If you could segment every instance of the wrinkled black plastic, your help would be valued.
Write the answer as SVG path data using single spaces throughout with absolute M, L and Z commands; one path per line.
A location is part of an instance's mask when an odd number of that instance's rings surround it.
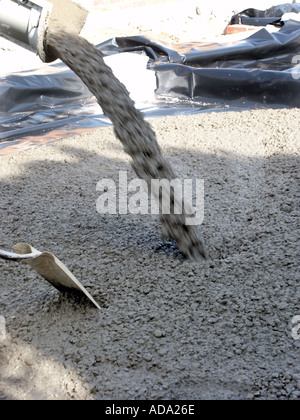
M 158 80 L 158 87 L 157 94 L 170 94 L 182 97 L 209 99 L 216 99 L 226 101 L 238 100 L 242 103 L 254 102 L 267 105 L 274 104 L 296 107 L 300 107 L 300 81 L 295 67 L 300 61 L 295 59 L 300 53 L 300 22 L 290 21 L 277 33 L 271 34 L 265 29 L 255 33 L 244 41 L 226 45 L 212 45 L 208 50 L 206 46 L 198 46 L 197 51 L 193 48 L 186 50 L 184 64 L 159 64 L 155 66 Z
M 172 46 L 143 37 L 132 37 L 112 39 L 98 46 L 105 56 L 128 51 L 147 55 L 149 59 L 149 68 L 156 73 L 157 82 L 156 101 L 147 104 L 143 110 L 147 117 L 197 112 L 210 110 L 251 109 L 259 107 L 283 106 L 288 107 L 300 107 L 300 70 L 297 66 L 300 53 L 300 22 L 288 21 L 279 32 L 271 34 L 264 28 L 242 41 L 222 44 L 192 43 Z M 49 66 L 49 74 L 39 71 L 10 75 L 0 80 L 0 142 L 36 135 L 59 129 L 72 131 L 78 128 L 96 127 L 111 124 L 103 114 L 88 90 L 73 72 L 60 63 Z
M 271 24 L 275 26 L 283 26 L 282 17 L 285 13 L 300 13 L 300 5 L 298 4 L 287 3 L 280 5 L 274 6 L 264 11 L 252 8 L 244 10 L 244 11 L 232 17 L 230 24 L 240 24 L 258 26 L 265 26 Z

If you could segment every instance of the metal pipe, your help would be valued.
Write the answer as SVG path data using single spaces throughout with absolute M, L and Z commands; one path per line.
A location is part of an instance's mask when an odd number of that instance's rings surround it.
M 57 58 L 48 50 L 46 34 L 49 29 L 62 29 L 72 33 L 79 34 L 87 18 L 88 11 L 78 4 L 68 0 L 36 0 L 32 1 L 26 0 L 0 0 L 0 33 L 13 42 L 38 54 L 43 62 L 51 62 Z
M 10 39 L 26 47 L 37 51 L 36 45 L 37 47 L 38 28 L 41 15 L 43 8 L 29 1 L 24 0 L 19 1 L 11 0 L 0 0 L 0 32 Z

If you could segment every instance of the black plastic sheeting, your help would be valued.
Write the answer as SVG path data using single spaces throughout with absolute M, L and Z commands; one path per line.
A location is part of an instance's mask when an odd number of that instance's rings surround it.
M 173 64 L 160 64 L 155 66 L 158 79 L 158 94 L 164 93 L 194 98 L 216 99 L 226 101 L 239 101 L 246 104 L 252 102 L 267 105 L 275 104 L 293 107 L 300 107 L 300 69 L 296 66 L 300 61 L 300 22 L 290 21 L 277 33 L 270 33 L 265 29 L 260 30 L 242 42 L 217 46 L 212 45 L 208 48 L 205 46 L 185 51 L 185 57 L 183 65 Z
M 242 41 L 221 44 L 195 43 L 170 45 L 155 41 L 142 36 L 111 39 L 97 47 L 106 55 L 130 52 L 149 56 L 148 68 L 156 72 L 157 86 L 155 101 L 148 103 L 142 110 L 148 118 L 165 115 L 188 114 L 214 110 L 251 109 L 271 107 L 300 107 L 300 22 L 289 20 L 277 33 L 271 33 L 264 28 Z M 104 116 L 90 93 L 77 76 L 62 64 L 49 65 L 49 72 L 26 72 L 10 75 L 0 80 L 0 144 L 0 149 L 6 142 L 30 136 L 37 136 L 59 129 L 71 132 L 79 128 L 89 128 L 109 125 L 110 121 Z
M 288 3 L 286 4 L 278 5 L 264 11 L 259 10 L 251 8 L 244 11 L 232 17 L 230 24 L 240 24 L 256 26 L 265 26 L 269 24 L 276 26 L 283 26 L 284 24 L 282 16 L 287 13 L 300 13 L 300 4 L 295 4 Z

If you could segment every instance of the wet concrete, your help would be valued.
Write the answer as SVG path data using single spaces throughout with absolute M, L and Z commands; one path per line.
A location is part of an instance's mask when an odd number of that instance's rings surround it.
M 182 260 L 173 245 L 162 242 L 159 218 L 151 215 L 100 215 L 95 206 L 100 193 L 96 191 L 97 182 L 106 177 L 118 182 L 119 171 L 128 171 L 128 180 L 135 178 L 129 159 L 110 127 L 14 155 L 1 157 L 0 176 L 1 248 L 8 249 L 16 242 L 28 242 L 38 249 L 48 249 L 63 261 L 102 306 L 100 312 L 82 300 L 61 294 L 27 267 L 9 262 L 0 262 L 0 314 L 6 321 L 6 337 L 0 341 L 0 394 L 2 399 L 194 399 L 300 399 L 299 341 L 292 337 L 294 316 L 300 315 L 299 298 L 299 134 L 298 130 L 299 110 L 260 110 L 254 111 L 208 114 L 155 120 L 150 123 L 157 134 L 159 144 L 180 178 L 205 179 L 205 218 L 201 229 L 210 257 L 208 261 L 200 264 Z

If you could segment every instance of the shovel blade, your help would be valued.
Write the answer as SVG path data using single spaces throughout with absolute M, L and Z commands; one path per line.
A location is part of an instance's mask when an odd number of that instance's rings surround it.
M 83 294 L 99 309 L 101 308 L 84 287 L 61 261 L 49 252 L 44 252 L 42 253 L 25 243 L 19 243 L 14 246 L 13 250 L 16 254 L 23 255 L 27 255 L 31 254 L 34 256 L 27 259 L 20 259 L 20 261 L 30 265 L 33 269 L 45 279 L 53 286 L 60 291 L 76 291 Z

